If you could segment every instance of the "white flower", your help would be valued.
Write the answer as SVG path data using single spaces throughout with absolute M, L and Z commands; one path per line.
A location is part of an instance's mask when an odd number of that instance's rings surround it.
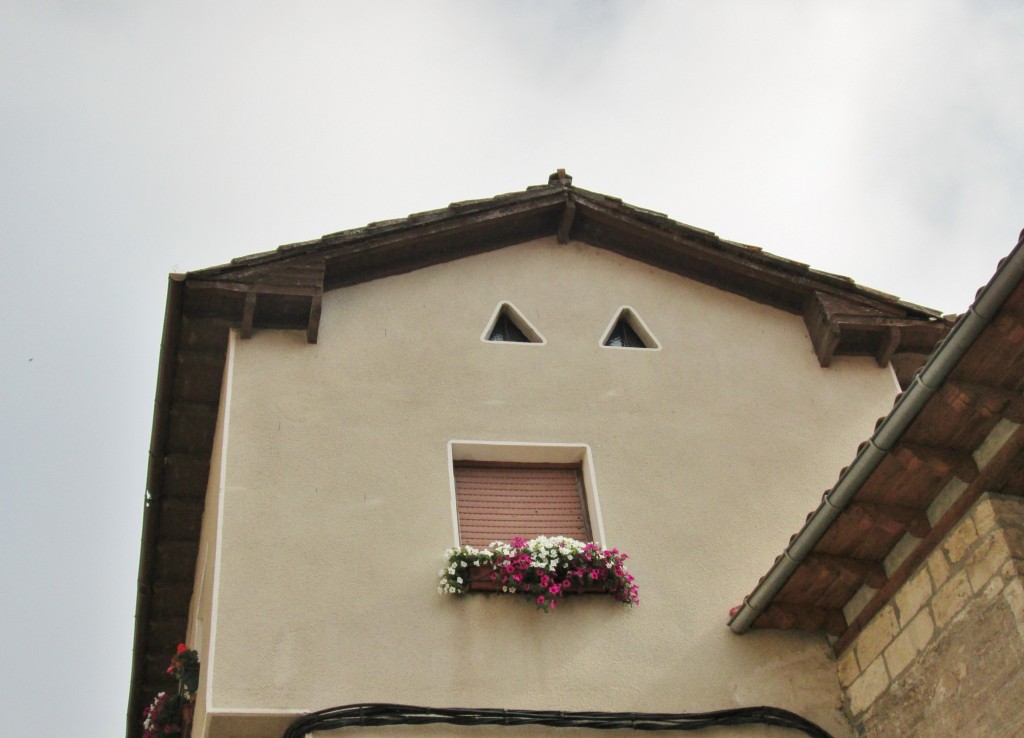
M 457 577 L 456 580 L 458 584 L 463 584 L 463 580 L 462 577 Z

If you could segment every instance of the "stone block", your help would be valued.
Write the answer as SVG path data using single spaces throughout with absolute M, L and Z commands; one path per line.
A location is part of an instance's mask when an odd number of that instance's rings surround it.
M 1024 529 L 1024 499 L 999 495 L 986 495 L 989 499 L 990 506 L 994 515 L 1003 527 L 1011 527 Z
M 992 576 L 999 572 L 1003 566 L 1011 557 L 1003 532 L 998 530 L 981 540 L 977 547 L 968 555 L 963 568 L 967 572 L 972 588 L 976 591 L 980 591 Z
M 978 592 L 978 596 L 985 599 L 991 599 L 995 597 L 1003 590 L 1005 583 L 1001 576 L 992 576 L 981 589 L 975 590 Z
M 925 609 L 917 614 L 885 650 L 884 655 L 885 663 L 892 678 L 896 678 L 917 656 L 928 644 L 934 632 L 934 625 L 929 611 Z
M 973 453 L 976 462 L 979 470 L 983 470 L 1021 425 L 1004 418 L 998 422 L 982 443 Z
M 983 536 L 998 527 L 998 515 L 989 494 L 983 494 L 974 506 L 971 512 L 971 517 L 973 518 L 978 535 Z
M 1024 577 L 1024 563 L 1021 559 L 1013 558 L 1003 564 L 1000 573 L 1006 583 L 1008 583 L 1014 580 Z
M 878 696 L 882 694 L 889 685 L 889 677 L 882 659 L 878 658 L 868 666 L 848 691 L 851 712 L 854 716 L 862 713 L 874 703 Z
M 891 550 L 883 561 L 883 566 L 887 576 L 891 577 L 895 572 L 904 562 L 910 554 L 916 550 L 920 542 L 920 539 L 907 532 Z
M 965 517 L 958 524 L 946 537 L 941 547 L 946 553 L 950 562 L 955 563 L 959 562 L 978 538 L 977 530 L 971 518 Z
M 854 682 L 860 674 L 859 666 L 856 657 L 854 649 L 849 648 L 837 659 L 837 672 L 840 683 L 844 689 L 848 689 Z
M 892 605 L 887 605 L 880 610 L 859 635 L 856 640 L 854 647 L 859 664 L 871 664 L 890 642 L 899 630 L 898 622 Z
M 932 580 L 926 565 L 918 569 L 903 585 L 895 595 L 894 600 L 900 626 L 904 627 L 917 614 L 933 593 Z
M 934 589 L 937 591 L 948 579 L 950 575 L 950 566 L 945 557 L 945 554 L 941 548 L 936 548 L 929 556 L 927 560 L 927 566 L 932 577 Z
M 932 600 L 932 611 L 935 623 L 939 627 L 943 627 L 957 614 L 961 611 L 971 596 L 972 592 L 966 571 L 961 571 L 949 579 L 942 588 L 937 591 Z
M 1016 622 L 1020 636 L 1024 640 L 1024 583 L 1020 579 L 1016 579 L 1007 583 L 1002 591 L 1002 595 L 1006 601 Z
M 935 526 L 955 501 L 959 499 L 968 485 L 963 481 L 955 477 L 952 477 L 929 506 L 926 512 L 928 520 L 932 526 Z
M 1008 527 L 1002 529 L 1001 534 L 1006 544 L 1010 556 L 1020 559 L 1024 557 L 1024 530 Z
M 844 617 L 848 623 L 853 621 L 856 617 L 878 592 L 878 590 L 864 583 L 843 608 Z

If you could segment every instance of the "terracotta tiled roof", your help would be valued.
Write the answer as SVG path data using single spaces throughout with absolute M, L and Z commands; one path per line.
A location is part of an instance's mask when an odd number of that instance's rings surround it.
M 809 519 L 731 620 L 734 630 L 742 631 L 751 620 L 753 627 L 823 629 L 836 638 L 836 650 L 842 652 L 984 491 L 1024 496 L 1024 249 L 1024 235 L 937 351 L 888 416 L 879 420 L 875 435 L 859 447 L 857 456 Z M 820 520 L 834 517 L 828 525 L 822 527 Z

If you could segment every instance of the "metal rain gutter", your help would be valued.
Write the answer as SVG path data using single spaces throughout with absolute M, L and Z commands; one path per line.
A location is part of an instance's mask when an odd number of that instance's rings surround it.
M 898 398 L 893 408 L 876 429 L 869 441 L 861 446 L 853 462 L 842 474 L 832 490 L 824 495 L 822 502 L 737 612 L 727 624 L 737 635 L 746 632 L 757 618 L 768 606 L 839 515 L 846 507 L 934 394 L 941 386 L 1024 277 L 1024 230 L 1015 247 L 1001 263 L 990 281 L 978 294 L 973 304 L 959 320 L 912 382 L 911 387 Z
M 170 407 L 180 330 L 185 281 L 185 275 L 171 274 L 169 278 L 155 396 L 154 422 L 152 428 L 141 539 L 141 548 L 138 574 L 135 625 L 126 730 L 129 737 L 138 733 L 142 709 L 140 688 L 145 675 L 147 639 L 152 591 L 152 581 L 157 530 L 159 526 L 160 507 L 159 503 L 163 484 L 163 461 L 166 451 Z

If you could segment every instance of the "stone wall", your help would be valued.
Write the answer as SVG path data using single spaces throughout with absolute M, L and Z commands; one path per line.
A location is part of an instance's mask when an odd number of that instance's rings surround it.
M 1024 735 L 1024 503 L 1019 497 L 984 495 L 839 658 L 839 678 L 846 692 L 846 706 L 856 730 L 867 738 L 890 736 L 992 736 Z

